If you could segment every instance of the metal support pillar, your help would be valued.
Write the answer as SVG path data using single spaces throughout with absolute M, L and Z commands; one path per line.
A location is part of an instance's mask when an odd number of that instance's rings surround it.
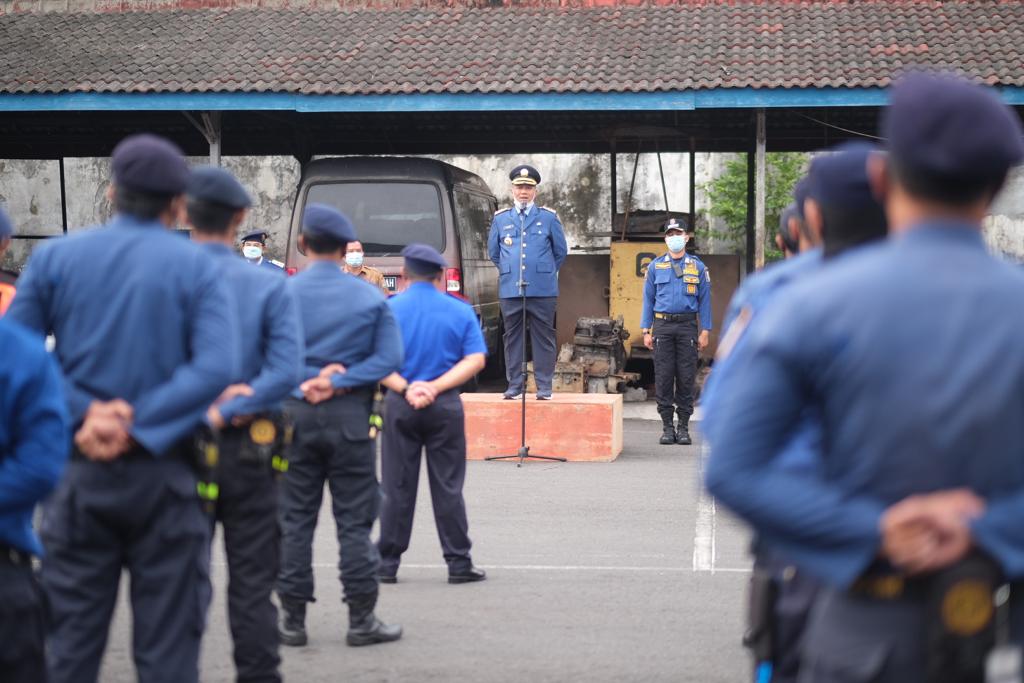
M 67 206 L 67 202 L 64 157 L 58 158 L 59 174 L 59 184 L 61 204 L 62 224 L 62 230 L 65 235 L 68 231 Z
M 201 112 L 199 121 L 188 112 L 183 112 L 184 115 L 203 136 L 209 145 L 210 150 L 209 155 L 210 164 L 216 166 L 221 166 L 221 143 L 222 139 L 221 118 L 221 112 Z
M 611 202 L 611 228 L 614 233 L 615 226 L 615 217 L 617 213 L 617 193 L 618 189 L 617 180 L 617 156 L 614 138 L 611 142 L 610 163 Z
M 766 205 L 766 130 L 765 111 L 762 107 L 756 111 L 755 189 L 755 201 L 754 234 L 755 243 L 754 254 L 754 267 L 758 269 L 763 268 L 765 261 L 765 251 L 766 229 L 765 223 Z
M 696 151 L 695 138 L 691 136 L 689 142 L 690 142 L 689 161 L 689 197 L 688 201 L 689 221 L 689 227 L 691 231 L 696 231 L 696 214 L 695 199 L 696 181 L 695 177 L 696 169 L 695 155 Z
M 755 174 L 754 164 L 755 158 L 753 144 L 750 150 L 746 153 L 747 169 L 746 196 L 746 236 L 745 259 L 745 271 L 748 275 L 755 270 L 754 260 L 754 251 L 755 233 L 754 226 L 755 200 L 754 196 Z

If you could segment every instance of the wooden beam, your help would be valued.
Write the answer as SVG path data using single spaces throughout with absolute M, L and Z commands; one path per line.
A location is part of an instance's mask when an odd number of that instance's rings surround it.
M 754 227 L 754 266 L 757 270 L 764 266 L 766 232 L 765 228 L 766 200 L 766 149 L 765 109 L 761 108 L 756 113 L 755 185 L 754 192 L 755 196 Z

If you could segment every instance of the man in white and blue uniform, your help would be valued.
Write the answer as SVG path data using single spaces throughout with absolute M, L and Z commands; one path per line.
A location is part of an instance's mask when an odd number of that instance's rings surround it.
M 539 172 L 531 166 L 519 165 L 510 174 L 514 206 L 497 212 L 492 222 L 488 240 L 489 256 L 499 270 L 499 296 L 503 319 L 506 371 L 508 382 L 505 399 L 519 398 L 524 390 L 522 369 L 527 317 L 529 322 L 538 400 L 550 400 L 552 392 L 552 383 L 556 359 L 555 315 L 558 293 L 558 272 L 567 255 L 567 245 L 562 225 L 553 210 L 535 205 L 537 189 L 541 179 Z M 525 310 L 523 300 L 525 290 Z
M 244 235 L 241 239 L 241 251 L 244 258 L 252 264 L 272 272 L 279 274 L 284 274 L 283 267 L 266 257 L 265 252 L 268 233 L 262 230 L 255 230 Z

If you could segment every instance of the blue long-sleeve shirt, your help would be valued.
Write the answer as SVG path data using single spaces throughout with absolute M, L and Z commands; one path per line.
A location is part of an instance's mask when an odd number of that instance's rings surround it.
M 92 400 L 124 399 L 135 409 L 131 435 L 152 454 L 161 455 L 200 424 L 208 407 L 224 388 L 238 377 L 237 332 L 231 301 L 211 259 L 200 247 L 172 233 L 157 221 L 146 222 L 118 215 L 108 225 L 54 240 L 37 248 L 19 282 L 19 290 L 7 315 L 42 334 L 53 333 L 73 423 L 79 424 Z
M 351 388 L 373 385 L 401 367 L 403 356 L 402 340 L 393 315 L 379 289 L 343 271 L 337 264 L 319 261 L 311 263 L 302 273 L 288 279 L 287 286 L 297 301 L 305 345 L 305 357 L 302 381 L 317 376 L 322 368 L 331 363 L 341 363 L 347 372 L 331 376 L 334 389 Z M 292 396 L 301 397 L 301 391 L 296 390 Z
M 0 543 L 37 555 L 42 555 L 42 547 L 31 525 L 34 506 L 51 492 L 59 480 L 66 462 L 70 446 L 70 422 L 56 364 L 45 350 L 43 341 L 8 318 L 0 321 Z
M 499 270 L 499 297 L 512 298 L 522 296 L 518 285 L 521 276 L 527 283 L 526 297 L 558 297 L 558 271 L 569 253 L 563 227 L 554 211 L 531 204 L 521 212 L 514 207 L 501 210 L 494 215 L 488 237 L 488 247 L 489 257 Z
M 202 246 L 210 253 L 233 296 L 239 334 L 240 381 L 249 384 L 253 391 L 252 396 L 238 396 L 220 405 L 220 413 L 226 422 L 239 415 L 249 415 L 279 408 L 281 403 L 300 382 L 302 370 L 303 348 L 297 305 L 280 270 L 273 272 L 265 268 L 254 268 L 233 250 L 222 244 L 209 243 Z
M 1024 479 L 1024 355 L 1019 351 L 1024 334 L 1024 273 L 988 255 L 975 227 L 935 223 L 919 226 L 885 244 L 865 247 L 842 261 L 791 286 L 785 301 L 766 309 L 736 367 L 746 378 L 745 388 L 723 406 L 723 427 L 707 472 L 707 486 L 717 498 L 752 524 L 765 541 L 808 571 L 837 586 L 847 587 L 875 557 L 880 543 L 879 521 L 886 508 L 912 494 L 967 486 L 989 502 L 985 514 L 971 525 L 976 543 L 995 557 L 1011 580 L 1024 575 Z M 823 428 L 822 466 L 819 472 L 791 471 L 771 461 L 808 407 L 819 409 Z
M 712 330 L 711 293 L 710 273 L 698 257 L 689 254 L 674 260 L 668 252 L 652 260 L 648 266 L 644 284 L 641 329 L 651 329 L 655 313 L 681 314 L 693 312 L 698 313 L 701 330 Z M 673 267 L 673 262 L 684 271 L 682 277 L 677 276 Z

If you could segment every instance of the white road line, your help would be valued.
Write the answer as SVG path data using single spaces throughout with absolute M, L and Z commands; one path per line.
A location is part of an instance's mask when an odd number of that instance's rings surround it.
M 604 572 L 641 573 L 667 573 L 678 574 L 698 572 L 749 573 L 750 567 L 717 567 L 712 570 L 701 570 L 678 566 L 626 566 L 604 565 L 477 565 L 483 569 L 499 571 L 533 571 L 542 572 L 546 571 L 557 572 L 580 571 Z M 400 570 L 446 570 L 448 565 L 440 564 L 411 564 L 403 563 Z M 336 563 L 313 563 L 311 567 L 336 569 Z M 216 562 L 212 564 L 217 567 L 224 567 L 226 563 Z
M 693 571 L 726 571 L 715 567 L 716 541 L 716 524 L 715 501 L 706 491 L 703 484 L 704 474 L 704 468 L 709 451 L 705 441 L 701 445 L 698 488 L 697 513 L 695 525 L 693 558 L 692 567 Z

